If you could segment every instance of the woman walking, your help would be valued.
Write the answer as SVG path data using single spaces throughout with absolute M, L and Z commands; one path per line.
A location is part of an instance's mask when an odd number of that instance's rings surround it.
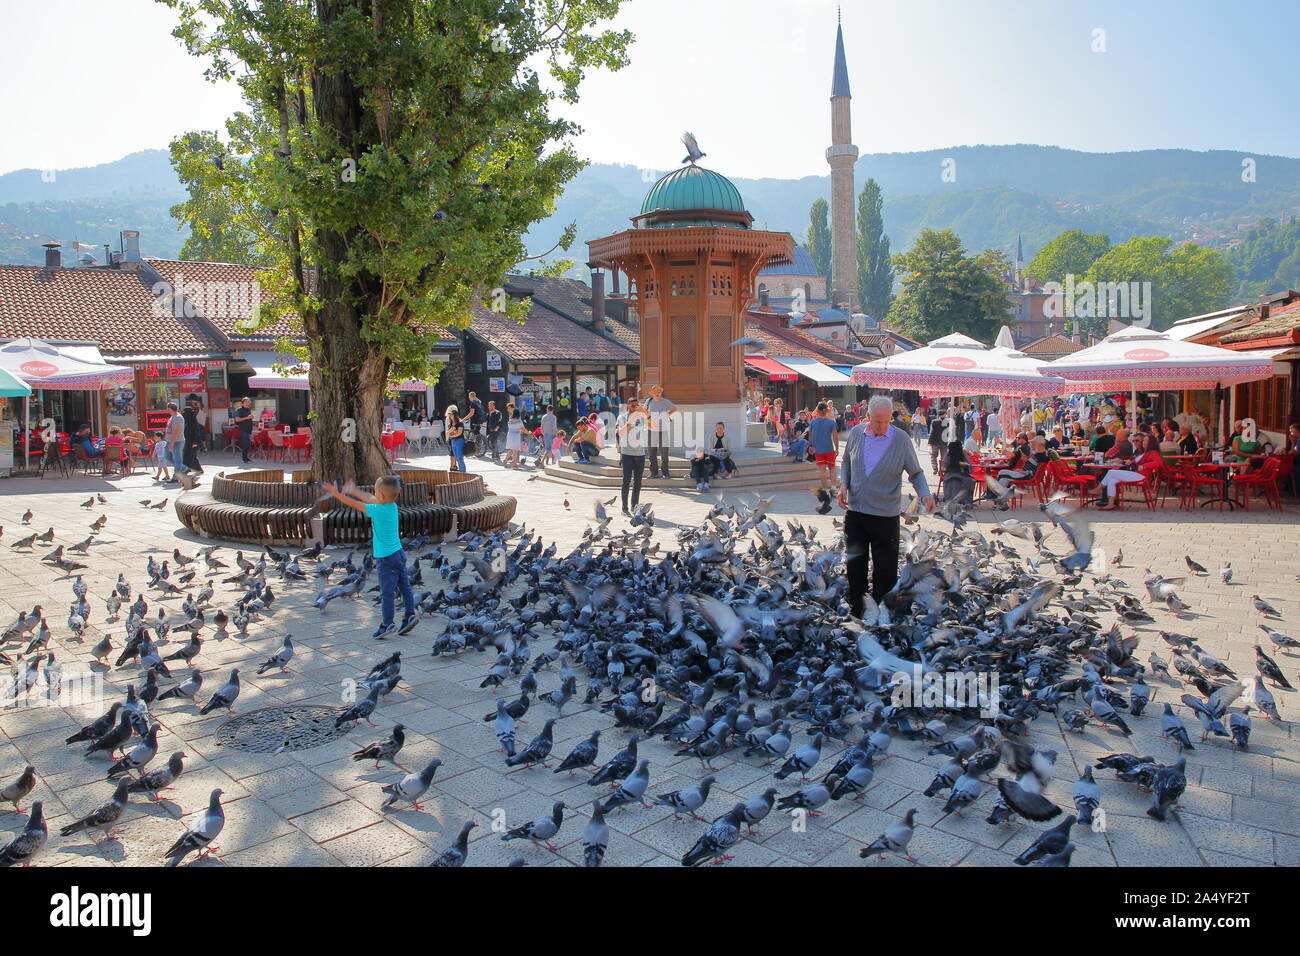
M 505 467 L 514 468 L 518 467 L 520 463 L 520 454 L 523 444 L 523 424 L 519 410 L 515 407 L 511 412 L 506 428 L 506 448 Z
M 445 428 L 444 435 L 448 442 L 450 458 L 450 469 L 466 473 L 466 468 L 464 457 L 464 450 L 465 444 L 463 420 L 459 417 L 457 406 L 451 404 L 445 412 Z
M 626 404 L 626 412 L 619 418 L 616 428 L 616 437 L 619 448 L 622 477 L 621 495 L 623 515 L 629 515 L 638 505 L 648 443 L 648 414 L 635 398 L 629 398 Z

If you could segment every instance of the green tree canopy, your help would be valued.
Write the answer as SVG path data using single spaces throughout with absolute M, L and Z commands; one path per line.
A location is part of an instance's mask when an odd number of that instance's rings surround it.
M 312 465 L 317 476 L 369 480 L 388 469 L 380 442 L 380 404 L 388 383 L 430 374 L 430 349 L 441 329 L 465 326 L 473 303 L 491 299 L 505 272 L 528 256 L 521 239 L 528 226 L 552 213 L 558 193 L 583 165 L 567 142 L 578 127 L 550 113 L 555 101 L 577 102 L 579 84 L 589 70 L 624 66 L 630 34 L 594 28 L 619 10 L 619 0 L 161 0 L 180 14 L 175 35 L 206 62 L 209 79 L 237 82 L 249 108 L 229 123 L 230 153 L 200 174 L 206 202 L 224 204 L 223 222 L 257 234 L 258 251 L 271 263 L 279 297 L 262 315 L 268 323 L 283 309 L 300 315 L 307 340 L 318 439 Z M 201 137 L 179 147 L 178 169 L 195 169 L 199 153 L 212 145 Z
M 878 182 L 869 178 L 860 194 L 858 202 L 858 216 L 857 257 L 859 305 L 865 313 L 880 321 L 887 314 L 892 297 L 893 268 L 891 261 L 889 237 L 883 234 L 883 198 Z
M 828 293 L 831 286 L 831 236 L 828 220 L 828 202 L 823 199 L 817 199 L 812 205 L 810 211 L 810 223 L 804 245 L 809 252 L 819 275 L 826 276 Z
M 1234 274 L 1232 267 L 1218 251 L 1188 243 L 1173 249 L 1173 241 L 1167 237 L 1138 237 L 1112 248 L 1099 258 L 1089 268 L 1085 278 L 1100 289 L 1100 283 L 1115 284 L 1150 283 L 1149 316 L 1152 327 L 1163 330 L 1180 319 L 1221 309 L 1228 304 L 1233 286 Z M 1127 324 L 1146 320 L 1130 303 L 1129 314 L 1112 316 Z
M 1084 276 L 1093 262 L 1110 248 L 1110 237 L 1103 233 L 1087 234 L 1077 228 L 1062 233 L 1041 248 L 1025 268 L 1026 274 L 1031 278 L 1040 282 L 1065 282 L 1067 275 L 1073 275 L 1078 279 Z
M 954 332 L 961 332 L 985 342 L 992 342 L 1001 324 L 1007 320 L 1009 305 L 1004 285 L 993 270 L 1006 267 L 1006 256 L 994 250 L 987 250 L 975 257 L 967 256 L 960 240 L 950 228 L 940 231 L 922 230 L 912 248 L 893 257 L 894 270 L 902 279 L 903 289 L 890 306 L 888 322 L 906 334 L 927 341 Z

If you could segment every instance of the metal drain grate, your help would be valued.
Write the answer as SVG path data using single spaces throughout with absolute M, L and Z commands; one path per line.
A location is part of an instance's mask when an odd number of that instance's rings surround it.
M 303 705 L 292 705 L 261 709 L 231 718 L 217 731 L 218 744 L 247 752 L 262 753 L 274 753 L 282 750 L 299 751 L 314 748 L 346 736 L 349 725 L 336 729 L 335 724 L 340 709 L 323 706 Z

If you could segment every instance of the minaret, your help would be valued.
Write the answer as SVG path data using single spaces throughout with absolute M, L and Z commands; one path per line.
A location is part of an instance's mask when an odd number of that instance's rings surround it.
M 831 300 L 833 306 L 847 305 L 850 311 L 858 306 L 854 166 L 859 153 L 858 148 L 852 144 L 850 107 L 851 98 L 841 25 L 838 21 L 831 96 L 832 128 L 832 144 L 826 151 L 827 161 L 831 168 L 831 183 L 832 285 Z
M 1022 238 L 1018 233 L 1017 240 L 1017 244 L 1015 261 L 1014 266 L 1014 277 L 1015 291 L 1020 292 L 1025 292 L 1024 281 L 1024 265 L 1022 245 Z

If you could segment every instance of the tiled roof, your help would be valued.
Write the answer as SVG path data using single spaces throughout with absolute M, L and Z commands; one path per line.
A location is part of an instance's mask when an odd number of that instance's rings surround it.
M 1044 337 L 1027 344 L 1019 348 L 1022 353 L 1041 359 L 1046 359 L 1069 354 L 1082 350 L 1085 346 L 1073 342 L 1067 337 L 1058 334 Z
M 621 345 L 610 336 L 602 336 L 541 305 L 534 298 L 532 308 L 522 324 L 499 313 L 492 312 L 480 306 L 473 308 L 473 321 L 468 331 L 515 362 L 553 361 L 558 362 L 590 361 L 620 364 L 638 364 L 638 353 Z
M 765 354 L 778 360 L 783 356 L 812 358 L 827 364 L 857 364 L 863 360 L 863 356 L 835 348 L 824 340 L 796 328 L 780 328 L 780 318 L 762 316 L 752 311 L 746 315 L 745 330 L 746 335 L 763 341 L 766 347 Z
M 759 271 L 759 276 L 772 275 L 786 275 L 816 277 L 820 275 L 808 250 L 803 246 L 796 243 L 793 248 L 792 261 L 785 264 L 768 266 Z
M 301 326 L 294 318 L 286 317 L 251 334 L 241 333 L 236 326 L 237 322 L 248 317 L 254 296 L 263 303 L 271 296 L 261 277 L 267 271 L 255 266 L 227 263 L 148 258 L 144 261 L 175 289 L 184 290 L 202 317 L 207 319 L 233 348 L 243 344 L 265 343 L 269 345 L 281 337 L 300 341 L 304 338 Z
M 300 344 L 306 339 L 296 316 L 285 317 L 248 335 L 238 330 L 237 322 L 247 317 L 254 290 L 262 303 L 269 299 L 269 291 L 260 280 L 265 270 L 255 266 L 228 263 L 147 258 L 145 262 L 166 282 L 183 290 L 194 290 L 188 294 L 202 317 L 207 319 L 231 348 L 269 349 L 281 338 Z M 457 348 L 461 344 L 455 332 L 444 331 L 434 348 Z M 309 288 L 314 284 L 309 276 Z
M 146 282 L 135 271 L 92 268 L 62 268 L 50 271 L 38 266 L 0 265 L 0 338 L 33 337 L 44 340 L 97 342 L 108 359 L 161 356 L 200 357 L 223 353 L 223 345 L 200 319 L 175 316 L 170 310 L 159 307 Z
M 1300 329 L 1300 299 L 1280 308 L 1271 309 L 1268 317 L 1255 323 L 1227 333 L 1221 336 L 1220 342 L 1226 344 L 1287 336 Z

